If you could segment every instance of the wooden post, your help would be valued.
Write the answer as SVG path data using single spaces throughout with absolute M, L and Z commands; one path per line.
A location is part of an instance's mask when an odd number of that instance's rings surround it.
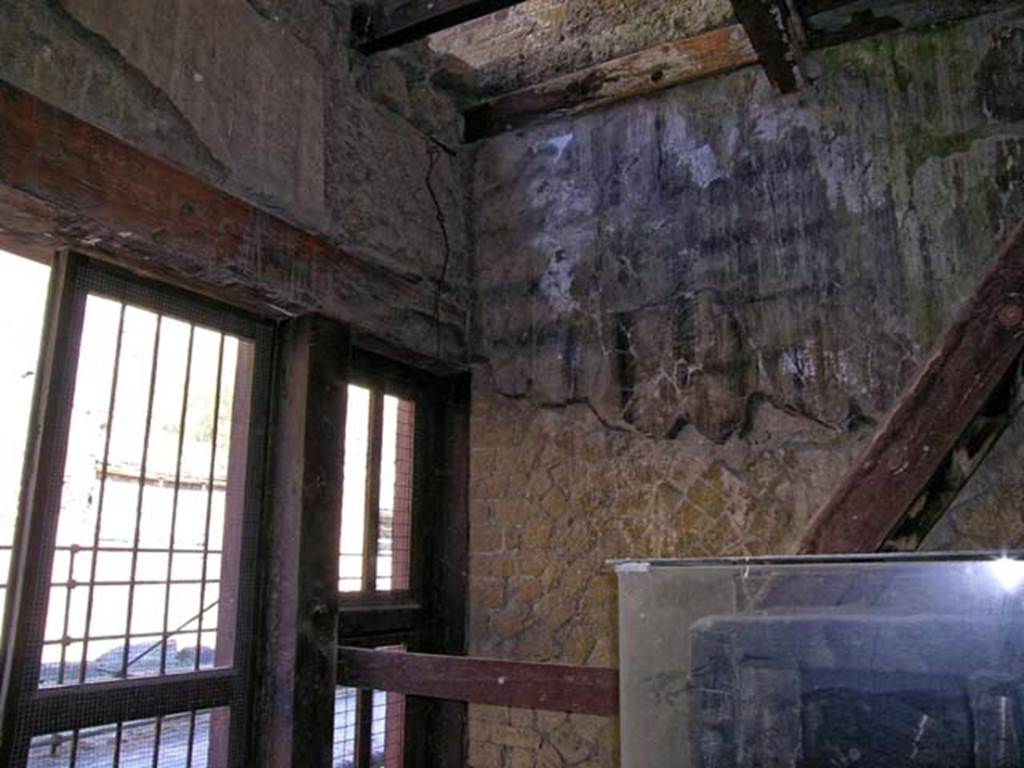
M 279 359 L 279 402 L 274 435 L 271 504 L 267 534 L 269 564 L 266 621 L 268 650 L 262 675 L 263 685 L 257 727 L 261 763 L 279 768 L 329 768 L 333 759 L 333 715 L 336 669 L 338 542 L 340 537 L 349 337 L 345 328 L 321 316 L 307 316 L 287 323 L 283 328 Z

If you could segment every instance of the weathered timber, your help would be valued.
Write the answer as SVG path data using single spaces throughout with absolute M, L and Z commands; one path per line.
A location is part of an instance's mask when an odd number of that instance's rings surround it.
M 265 617 L 268 642 L 256 731 L 260 740 L 261 763 L 288 768 L 331 764 L 336 641 L 338 623 L 337 600 L 338 567 L 337 546 L 340 537 L 349 351 L 349 336 L 341 325 L 321 316 L 306 316 L 289 321 L 282 330 L 278 377 L 280 394 L 274 434 L 271 515 L 264 537 L 269 543 Z
M 339 651 L 338 682 L 342 685 L 464 702 L 595 715 L 613 716 L 618 714 L 618 670 L 608 668 L 529 663 L 451 656 L 394 652 L 342 647 Z
M 887 551 L 915 551 L 920 548 L 925 538 L 954 501 L 1005 431 L 1024 407 L 1024 358 L 1020 358 L 958 440 L 955 446 L 920 496 L 915 500 L 903 521 L 887 538 L 882 548 Z
M 356 8 L 353 15 L 353 30 L 356 36 L 356 47 L 367 54 L 404 44 L 428 35 L 518 4 L 525 0 L 434 0 L 427 2 L 420 0 L 373 0 Z
M 737 18 L 743 26 L 769 79 L 781 93 L 790 93 L 796 91 L 801 79 L 798 66 L 802 55 L 802 36 L 798 30 L 799 20 L 798 15 L 792 12 L 787 0 L 731 0 Z
M 437 285 L 423 277 L 345 250 L 322 236 L 297 227 L 141 151 L 99 129 L 47 104 L 0 80 L 0 245 L 28 256 L 47 257 L 60 247 L 68 247 L 197 292 L 203 292 L 265 315 L 297 315 L 315 310 L 351 325 L 361 337 L 385 338 L 402 347 L 436 351 L 435 341 L 440 333 L 442 358 L 460 360 L 464 343 L 464 319 L 458 307 L 446 296 L 437 304 Z
M 620 100 L 652 93 L 679 84 L 734 70 L 757 62 L 758 58 L 742 26 L 735 25 L 666 43 L 500 97 L 471 108 L 465 114 L 465 139 L 470 142 L 528 125 L 542 118 L 563 117 Z
M 803 553 L 869 552 L 877 550 L 903 522 L 956 447 L 959 440 L 1013 370 L 1024 348 L 1024 221 L 1008 239 L 974 293 L 953 322 L 911 386 L 894 407 L 866 450 L 853 464 L 828 501 L 816 515 L 800 547 Z

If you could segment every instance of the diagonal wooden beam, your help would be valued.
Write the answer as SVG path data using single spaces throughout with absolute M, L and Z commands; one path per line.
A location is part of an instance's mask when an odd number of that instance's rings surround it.
M 401 45 L 424 37 L 428 35 L 518 4 L 525 0 L 400 0 L 372 0 L 355 8 L 352 26 L 356 47 L 365 53 L 372 53 Z
M 758 58 L 741 26 L 735 25 L 655 46 L 646 50 L 587 68 L 578 72 L 499 97 L 472 108 L 465 113 L 465 140 L 470 142 L 528 125 L 541 119 L 563 117 L 614 102 L 655 92 L 676 85 L 727 72 L 756 63 Z
M 805 45 L 799 16 L 787 0 L 731 0 L 736 17 L 743 26 L 770 81 L 783 93 L 791 93 L 798 89 L 800 82 L 799 66 Z
M 955 457 L 951 458 L 966 433 L 1015 375 L 1024 346 L 1024 221 L 1007 240 L 971 298 L 966 303 L 908 390 L 897 403 L 867 448 L 845 475 L 829 500 L 817 513 L 801 546 L 802 553 L 872 552 L 882 547 L 891 534 L 898 533 L 937 478 Z M 972 459 L 962 484 L 981 460 Z M 945 490 L 946 504 L 955 494 Z

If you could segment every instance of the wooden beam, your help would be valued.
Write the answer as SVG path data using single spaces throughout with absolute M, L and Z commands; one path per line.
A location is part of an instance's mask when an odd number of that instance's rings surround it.
M 465 114 L 465 139 L 470 142 L 530 124 L 541 118 L 563 117 L 628 98 L 649 94 L 669 87 L 737 69 L 757 62 L 758 58 L 742 26 L 735 25 L 666 43 L 491 100 L 468 110 Z
M 1024 408 L 1024 359 L 1018 359 L 1003 382 L 998 386 L 982 409 L 960 437 L 954 447 L 919 497 L 913 502 L 905 518 L 888 536 L 882 547 L 886 551 L 917 551 L 922 545 L 924 540 L 955 500 L 1008 427 Z
M 416 272 L 405 273 L 346 250 L 320 236 L 282 220 L 41 101 L 0 80 L 0 247 L 46 258 L 60 247 L 68 247 L 191 290 L 209 294 L 267 316 L 295 315 L 317 311 L 400 345 L 436 347 L 434 340 L 441 336 L 441 355 L 454 360 L 463 346 L 464 324 L 461 311 L 445 296 L 436 315 L 436 286 Z
M 966 303 L 906 393 L 898 401 L 864 453 L 855 462 L 815 518 L 800 547 L 803 553 L 875 552 L 903 522 L 953 452 L 963 434 L 1014 370 L 1024 348 L 1024 221 L 1007 240 L 971 298 Z
M 338 684 L 447 700 L 491 705 L 608 716 L 618 715 L 618 670 L 607 668 L 517 662 L 450 656 L 382 651 L 343 647 L 339 651 Z
M 803 38 L 799 25 L 799 16 L 792 9 L 786 0 L 732 0 L 734 12 L 746 31 L 749 38 L 770 81 L 783 93 L 791 93 L 797 90 L 800 82 L 799 63 L 803 55 Z
M 264 637 L 268 638 L 261 687 L 262 706 L 258 711 L 259 764 L 291 768 L 331 765 L 338 619 L 338 543 L 340 539 L 347 394 L 348 334 L 341 325 L 321 316 L 307 316 L 289 321 L 282 329 L 278 367 L 279 396 L 272 442 L 273 468 L 268 520 L 264 531 L 266 572 Z
M 429 3 L 422 0 L 373 0 L 356 8 L 354 12 L 352 29 L 356 37 L 356 47 L 367 54 L 401 45 L 440 31 L 518 4 L 525 0 L 433 0 Z

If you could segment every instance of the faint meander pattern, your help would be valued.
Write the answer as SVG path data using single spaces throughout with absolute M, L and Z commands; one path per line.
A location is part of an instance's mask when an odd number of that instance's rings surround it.
M 56 686 L 179 673 L 232 665 L 245 451 L 231 446 L 244 446 L 251 351 L 250 342 L 129 305 L 90 295 L 86 305 L 40 673 L 41 686 Z

